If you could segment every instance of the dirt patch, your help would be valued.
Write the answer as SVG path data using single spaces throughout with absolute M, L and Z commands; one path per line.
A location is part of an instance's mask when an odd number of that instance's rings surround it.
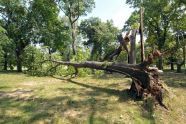
M 29 86 L 35 86 L 36 84 L 36 82 L 32 81 L 27 81 L 29 82 L 24 82 L 20 85 Z
M 63 113 L 65 115 L 63 116 L 70 117 L 77 117 L 80 113 L 81 115 L 81 112 L 71 109 L 72 110 L 68 110 Z
M 27 99 L 32 96 L 32 94 L 33 90 L 26 90 L 20 89 L 16 89 L 16 90 L 8 92 L 0 92 L 0 98 L 6 98 L 4 97 L 12 98 Z

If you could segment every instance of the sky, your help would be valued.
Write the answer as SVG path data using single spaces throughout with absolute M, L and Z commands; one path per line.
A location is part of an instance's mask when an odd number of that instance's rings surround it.
M 97 17 L 101 18 L 102 21 L 110 20 L 112 19 L 115 26 L 119 28 L 120 29 L 122 29 L 125 22 L 130 16 L 133 11 L 133 9 L 128 6 L 130 5 L 125 4 L 125 0 L 95 0 L 95 7 L 91 13 L 87 13 L 89 14 L 85 17 L 82 17 L 82 19 L 86 19 L 92 17 Z

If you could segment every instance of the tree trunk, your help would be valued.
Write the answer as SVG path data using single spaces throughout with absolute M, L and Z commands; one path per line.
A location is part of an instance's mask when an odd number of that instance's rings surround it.
M 173 62 L 169 63 L 171 64 L 171 69 L 173 72 L 174 68 L 174 63 Z
M 18 72 L 22 72 L 22 65 L 21 52 L 20 50 L 16 49 L 16 58 L 17 70 Z
M 163 70 L 163 57 L 161 55 L 158 60 L 158 65 L 157 66 L 159 70 Z
M 18 58 L 17 61 L 17 70 L 18 72 L 22 72 L 22 62 L 21 58 Z
M 76 68 L 89 68 L 93 69 L 109 71 L 110 72 L 114 72 L 122 74 L 127 75 L 132 78 L 133 81 L 131 86 L 130 90 L 129 90 L 131 94 L 138 98 L 142 98 L 146 96 L 145 94 L 151 94 L 158 103 L 162 106 L 166 108 L 167 107 L 163 104 L 163 100 L 162 96 L 163 92 L 163 87 L 159 79 L 158 72 L 158 70 L 154 68 L 154 69 L 149 68 L 148 66 L 151 64 L 152 64 L 152 60 L 160 55 L 159 52 L 155 51 L 153 54 L 149 55 L 147 60 L 146 60 L 140 64 L 136 65 L 119 63 L 111 62 L 103 62 L 89 61 L 77 63 L 75 62 L 67 62 L 51 60 L 50 61 L 58 64 L 72 66 Z
M 49 57 L 50 60 L 52 56 L 51 57 L 52 54 L 50 46 L 48 49 Z
M 71 30 L 72 43 L 72 49 L 73 55 L 76 55 L 76 45 L 75 47 L 76 43 L 75 45 L 76 39 L 76 26 L 74 22 L 72 25 L 71 23 L 71 28 L 72 32 Z
M 143 15 L 144 11 L 143 7 L 140 7 L 140 30 L 139 28 L 140 32 L 140 36 L 141 48 L 141 61 L 142 63 L 145 59 L 144 48 L 144 42 L 143 44 L 144 41 L 143 34 L 144 36 L 143 31 Z
M 136 30 L 132 30 L 132 34 L 130 38 L 130 44 L 131 42 L 130 47 L 130 49 L 129 56 L 130 54 L 129 59 L 129 64 L 136 64 Z
M 108 60 L 109 61 L 113 60 L 113 59 L 116 55 L 116 60 L 117 58 L 120 54 L 122 50 L 122 46 L 120 45 L 118 48 L 106 55 L 105 56 L 102 61 Z M 129 58 L 129 56 L 127 57 Z M 128 59 L 128 60 L 129 60 L 130 59 Z
M 169 63 L 171 67 L 172 72 L 174 70 L 174 66 L 175 62 L 173 55 L 171 55 L 171 57 L 169 59 Z
M 73 55 L 76 55 L 76 51 L 75 42 L 76 38 L 75 40 L 75 33 L 76 32 L 72 31 L 72 49 Z
M 4 65 L 3 70 L 7 71 L 8 67 L 8 56 L 6 52 L 4 54 Z

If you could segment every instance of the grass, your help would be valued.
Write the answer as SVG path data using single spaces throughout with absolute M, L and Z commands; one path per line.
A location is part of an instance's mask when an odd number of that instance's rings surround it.
M 110 75 L 106 75 L 98 77 L 91 76 L 82 78 L 78 77 L 73 79 L 65 80 L 49 77 L 34 77 L 19 73 L 0 73 L 0 123 L 5 124 L 76 124 L 145 124 L 186 124 L 186 75 L 166 72 L 166 73 L 160 77 L 165 81 L 169 93 L 166 94 L 165 103 L 169 109 L 168 111 L 158 106 L 154 109 L 151 99 L 147 100 L 147 104 L 142 101 L 135 101 L 128 96 L 127 90 L 130 86 L 131 80 L 122 76 Z

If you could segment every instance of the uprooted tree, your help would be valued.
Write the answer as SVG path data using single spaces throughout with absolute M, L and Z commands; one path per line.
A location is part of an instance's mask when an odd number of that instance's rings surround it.
M 133 65 L 135 64 L 128 64 L 112 62 L 103 62 L 89 61 L 77 63 L 78 62 L 66 62 L 62 61 L 50 60 L 50 61 L 59 65 L 63 65 L 72 66 L 76 68 L 89 68 L 93 69 L 102 70 L 119 73 L 122 74 L 129 76 L 132 80 L 132 84 L 130 88 L 129 93 L 137 98 L 144 98 L 150 95 L 152 96 L 157 103 L 167 109 L 167 108 L 163 103 L 163 95 L 164 89 L 159 78 L 158 69 L 149 67 L 153 62 L 153 60 L 161 56 L 162 54 L 157 50 L 150 54 L 149 55 L 145 61 L 139 64 Z

